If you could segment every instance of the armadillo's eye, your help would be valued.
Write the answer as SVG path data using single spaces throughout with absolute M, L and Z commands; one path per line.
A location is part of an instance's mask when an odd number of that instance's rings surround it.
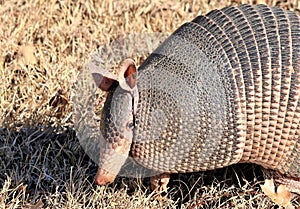
M 128 122 L 127 125 L 127 129 L 129 129 L 129 130 L 133 129 L 133 125 L 134 126 L 132 121 L 130 122 Z

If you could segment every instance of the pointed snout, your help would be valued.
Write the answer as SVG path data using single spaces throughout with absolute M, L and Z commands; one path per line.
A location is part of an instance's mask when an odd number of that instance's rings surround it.
M 101 169 L 99 168 L 96 175 L 95 179 L 95 183 L 100 186 L 109 185 L 107 184 L 113 183 L 114 179 L 115 181 L 116 175 L 111 173 L 110 173 L 104 169 Z

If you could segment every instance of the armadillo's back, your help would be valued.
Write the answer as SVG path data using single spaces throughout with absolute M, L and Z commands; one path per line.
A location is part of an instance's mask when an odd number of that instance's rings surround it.
M 300 93 L 299 88 L 300 80 L 300 32 L 299 17 L 294 13 L 286 11 L 276 7 L 271 8 L 261 5 L 252 7 L 248 5 L 243 5 L 239 7 L 229 7 L 219 11 L 214 11 L 206 15 L 223 28 L 233 46 L 236 50 L 237 55 L 241 69 L 241 74 L 236 74 L 236 80 L 243 80 L 243 85 L 238 88 L 240 97 L 246 100 L 244 109 L 243 111 L 247 120 L 246 137 L 245 147 L 241 161 L 258 163 L 266 167 L 271 168 L 294 175 L 299 176 L 300 165 L 298 159 L 298 154 L 300 157 L 299 131 L 297 131 L 300 117 L 300 111 L 298 102 Z M 233 26 L 232 29 L 228 24 Z
M 204 16 L 200 16 L 179 28 L 169 39 L 150 56 L 140 69 L 139 83 L 140 101 L 136 121 L 135 136 L 132 148 L 132 154 L 138 162 L 149 168 L 163 172 L 187 172 L 212 169 L 239 162 L 253 162 L 299 178 L 300 172 L 300 163 L 297 159 L 300 155 L 299 125 L 300 115 L 300 104 L 299 100 L 300 90 L 300 21 L 298 16 L 292 12 L 285 11 L 279 8 L 271 8 L 261 5 L 254 6 L 242 5 L 238 7 L 228 7 L 221 10 L 215 10 Z

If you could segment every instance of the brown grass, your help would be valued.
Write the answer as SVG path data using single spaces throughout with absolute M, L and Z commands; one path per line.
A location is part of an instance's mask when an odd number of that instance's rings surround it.
M 169 198 L 160 202 L 153 199 L 153 194 L 149 189 L 149 179 L 140 180 L 120 177 L 114 184 L 108 187 L 97 188 L 92 182 L 98 166 L 85 155 L 74 134 L 70 96 L 78 74 L 89 58 L 91 52 L 103 45 L 131 34 L 151 33 L 155 32 L 169 34 L 186 21 L 190 20 L 198 14 L 205 13 L 214 8 L 243 3 L 266 3 L 270 5 L 279 5 L 287 9 L 300 11 L 300 0 L 285 1 L 263 0 L 252 1 L 234 0 L 223 1 L 183 0 L 179 1 L 161 0 L 112 1 L 108 0 L 96 1 L 74 1 L 70 0 L 54 1 L 15 0 L 7 1 L 0 0 L 0 52 L 0 181 L 0 208 L 169 208 L 271 208 L 275 206 L 262 194 L 258 185 L 263 178 L 258 168 L 250 165 L 235 166 L 214 172 L 206 172 L 198 174 L 172 175 Z M 131 54 L 138 59 L 150 52 L 146 50 L 144 55 Z M 299 204 L 299 200 L 295 199 L 294 205 Z

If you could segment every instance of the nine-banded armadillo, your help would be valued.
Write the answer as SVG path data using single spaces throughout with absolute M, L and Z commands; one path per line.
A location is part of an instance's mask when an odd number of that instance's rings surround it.
M 97 85 L 108 94 L 102 115 L 101 128 L 105 141 L 101 152 L 98 172 L 96 178 L 96 183 L 102 185 L 112 182 L 129 155 L 139 164 L 162 174 L 193 172 L 215 169 L 242 162 L 254 163 L 276 171 L 284 176 L 298 180 L 300 179 L 300 97 L 300 18 L 295 13 L 276 7 L 268 7 L 264 5 L 241 5 L 237 7 L 227 7 L 220 10 L 214 10 L 204 16 L 200 16 L 180 27 L 162 44 L 157 48 L 137 70 L 133 61 L 128 59 L 123 62 L 117 76 L 101 70 L 92 70 Z

